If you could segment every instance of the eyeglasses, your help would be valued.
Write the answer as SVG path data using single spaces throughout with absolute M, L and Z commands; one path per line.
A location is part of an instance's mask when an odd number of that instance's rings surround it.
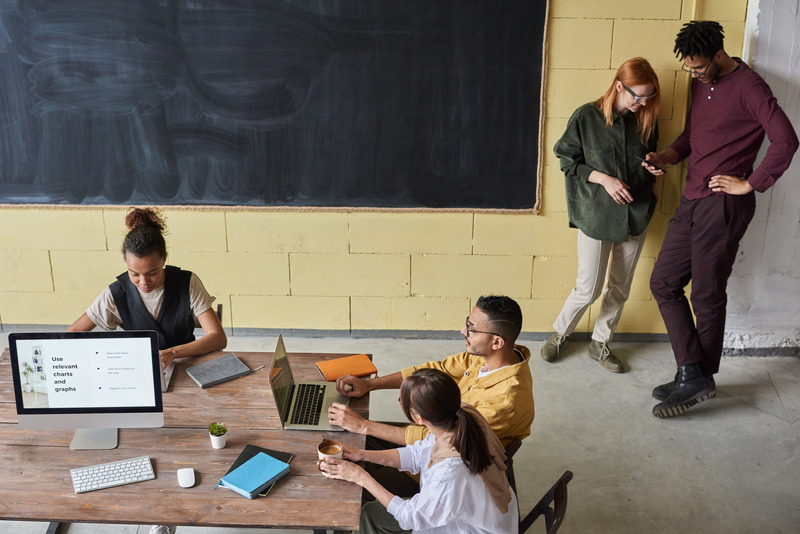
M 620 81 L 620 82 L 630 95 L 634 97 L 634 103 L 644 102 L 656 96 L 658 92 L 654 92 L 652 95 L 642 96 L 636 95 L 630 88 Z
M 502 338 L 503 336 L 494 332 L 482 331 L 475 330 L 470 328 L 470 324 L 469 317 L 468 315 L 466 318 L 465 327 L 466 331 L 466 335 L 468 338 L 470 334 L 475 333 L 480 333 L 494 335 Z
M 691 74 L 701 77 L 705 75 L 708 69 L 714 61 L 709 61 L 709 63 L 704 67 L 702 69 L 688 66 L 684 63 L 682 65 L 682 70 Z

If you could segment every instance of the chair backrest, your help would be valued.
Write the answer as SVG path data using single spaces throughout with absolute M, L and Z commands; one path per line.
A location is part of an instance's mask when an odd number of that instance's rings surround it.
M 514 477 L 514 455 L 522 445 L 522 440 L 518 438 L 515 438 L 506 448 L 506 477 L 508 477 L 508 482 L 515 494 L 517 491 L 517 481 Z
M 505 452 L 506 458 L 506 472 L 509 484 L 516 494 L 516 487 L 513 466 L 513 456 L 518 451 L 522 444 L 522 440 L 515 438 L 506 448 Z
M 568 494 L 567 489 L 567 485 L 573 477 L 573 473 L 567 470 L 533 508 L 521 521 L 519 527 L 519 534 L 525 533 L 532 524 L 541 515 L 545 515 L 546 534 L 555 534 L 560 527 L 564 519 L 566 511 Z

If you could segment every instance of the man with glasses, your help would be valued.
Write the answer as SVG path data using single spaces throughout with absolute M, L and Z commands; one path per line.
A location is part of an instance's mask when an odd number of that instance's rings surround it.
M 348 375 L 337 379 L 337 390 L 346 396 L 359 397 L 376 389 L 398 389 L 404 378 L 421 368 L 437 368 L 449 374 L 457 383 L 461 392 L 461 400 L 475 407 L 487 420 L 505 447 L 515 438 L 523 439 L 529 435 L 534 416 L 534 405 L 531 374 L 529 366 L 530 352 L 528 348 L 514 344 L 521 330 L 522 314 L 519 305 L 511 298 L 504 296 L 482 296 L 477 301 L 461 330 L 467 351 L 447 357 L 441 361 L 432 361 L 381 377 L 364 379 Z M 425 437 L 428 433 L 426 426 L 410 424 L 400 426 L 363 419 L 347 406 L 335 403 L 329 410 L 329 421 L 349 431 L 367 435 L 367 447 L 376 450 L 411 444 Z M 402 496 L 413 495 L 415 482 L 406 491 L 383 478 L 382 483 L 391 485 Z M 404 474 L 400 479 L 412 480 Z
M 466 351 L 446 358 L 441 361 L 433 361 L 378 378 L 363 379 L 349 375 L 337 379 L 337 388 L 344 396 L 359 397 L 376 389 L 399 389 L 402 380 L 419 368 L 437 368 L 449 374 L 459 385 L 463 401 L 476 407 L 492 426 L 504 446 L 515 438 L 523 439 L 529 435 L 534 415 L 532 380 L 529 365 L 530 352 L 525 346 L 515 346 L 514 342 L 521 331 L 522 315 L 519 306 L 513 299 L 503 296 L 482 296 L 478 300 L 461 331 L 465 339 Z M 334 405 L 329 412 L 329 421 L 350 431 L 376 437 L 400 445 L 412 444 L 427 435 L 427 429 L 421 425 L 409 425 L 401 427 L 365 420 L 343 405 Z
M 673 381 L 654 388 L 652 396 L 661 402 L 652 409 L 656 417 L 675 417 L 715 394 L 714 374 L 718 372 L 722 352 L 727 301 L 726 288 L 740 241 L 755 211 L 755 190 L 763 192 L 773 185 L 788 167 L 798 146 L 798 140 L 790 121 L 778 104 L 766 82 L 740 59 L 728 55 L 723 48 L 723 28 L 715 21 L 693 21 L 684 25 L 676 38 L 674 51 L 692 77 L 691 109 L 684 132 L 667 149 L 646 156 L 649 163 L 662 167 L 689 158 L 685 189 L 679 205 L 670 223 L 651 277 L 650 286 L 664 320 L 676 360 L 677 370 Z M 754 170 L 754 163 L 766 134 L 771 142 L 762 161 Z M 692 281 L 691 308 L 684 294 L 684 288 Z

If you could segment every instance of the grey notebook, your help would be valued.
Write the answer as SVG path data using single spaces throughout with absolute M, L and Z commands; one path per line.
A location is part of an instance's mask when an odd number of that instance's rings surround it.
M 225 356 L 191 367 L 187 368 L 187 374 L 202 388 L 206 388 L 249 374 L 252 370 L 232 353 Z

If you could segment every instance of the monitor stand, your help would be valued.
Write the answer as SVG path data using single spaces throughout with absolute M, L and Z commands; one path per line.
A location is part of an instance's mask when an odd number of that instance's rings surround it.
M 92 429 L 77 429 L 71 443 L 70 448 L 74 450 L 97 449 L 113 449 L 117 447 L 118 443 L 118 428 L 102 429 L 90 428 Z

